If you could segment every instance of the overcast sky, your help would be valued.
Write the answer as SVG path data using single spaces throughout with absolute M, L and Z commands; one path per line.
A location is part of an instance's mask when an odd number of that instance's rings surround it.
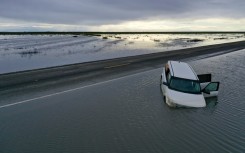
M 0 31 L 245 31 L 245 0 L 0 0 Z

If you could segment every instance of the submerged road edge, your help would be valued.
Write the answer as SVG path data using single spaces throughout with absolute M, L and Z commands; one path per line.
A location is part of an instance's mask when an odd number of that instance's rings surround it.
M 39 69 L 10 73 L 4 74 L 0 74 L 0 89 L 7 87 L 36 82 L 42 81 L 74 75 L 80 74 L 88 72 L 101 70 L 111 68 L 115 69 L 119 67 L 124 66 L 132 65 L 136 63 L 144 62 L 148 61 L 153 62 L 156 60 L 167 59 L 173 59 L 188 58 L 203 55 L 227 51 L 232 52 L 230 51 L 240 50 L 245 48 L 245 41 L 241 41 L 237 42 L 227 43 L 199 47 L 183 49 L 164 52 L 153 53 L 149 54 L 140 55 L 124 57 L 112 59 L 103 60 L 74 64 L 54 67 Z
M 0 104 L 0 109 L 1 109 L 17 105 L 28 103 L 32 101 L 43 99 L 54 96 L 63 94 L 79 90 L 91 87 L 98 85 L 104 84 L 110 82 L 115 81 L 126 78 L 127 77 L 136 76 L 143 73 L 148 72 L 154 71 L 159 68 L 155 68 L 157 69 L 147 70 L 149 71 L 140 72 L 133 74 L 116 78 L 110 80 L 102 81 L 104 82 L 99 82 L 83 86 L 78 87 L 76 88 L 72 88 L 65 90 L 49 94 L 41 96 L 40 96 L 33 98 L 20 101 L 7 104 L 1 105 Z

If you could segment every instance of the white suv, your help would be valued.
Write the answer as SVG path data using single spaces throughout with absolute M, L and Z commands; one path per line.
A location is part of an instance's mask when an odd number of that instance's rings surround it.
M 168 61 L 168 62 L 165 66 L 161 75 L 161 87 L 165 102 L 171 107 L 181 106 L 188 107 L 204 107 L 206 106 L 206 102 L 204 97 L 207 97 L 218 96 L 219 82 L 211 82 L 211 74 L 209 74 L 197 75 L 189 64 L 183 62 L 175 61 Z

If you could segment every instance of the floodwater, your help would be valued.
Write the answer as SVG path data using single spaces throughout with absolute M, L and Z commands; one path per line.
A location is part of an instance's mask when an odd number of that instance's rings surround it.
M 212 73 L 213 77 L 213 81 L 220 81 L 220 92 L 217 100 L 208 100 L 208 106 L 204 108 L 184 108 L 174 109 L 170 108 L 163 102 L 163 98 L 160 91 L 159 80 L 162 69 L 157 69 L 129 76 L 81 89 L 73 92 L 38 100 L 34 102 L 8 108 L 0 109 L 0 152 L 9 152 L 14 153 L 23 152 L 30 153 L 35 152 L 58 153 L 67 152 L 71 153 L 82 152 L 98 153 L 125 152 L 141 153 L 158 152 L 177 153 L 175 152 L 188 153 L 245 153 L 245 99 L 244 95 L 245 87 L 245 50 L 239 51 L 214 57 L 189 62 L 198 74 L 208 73 Z
M 130 34 L 112 35 L 106 34 L 108 35 L 94 36 L 88 36 L 78 35 L 79 36 L 70 35 L 0 35 L 0 74 L 12 72 L 57 66 L 69 64 L 85 62 L 106 59 L 151 53 L 169 51 L 178 49 L 194 47 L 215 44 L 245 40 L 245 34 L 147 34 Z

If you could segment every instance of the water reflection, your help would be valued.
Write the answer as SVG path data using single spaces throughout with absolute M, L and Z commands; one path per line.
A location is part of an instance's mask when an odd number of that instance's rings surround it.
M 205 98 L 206 103 L 206 107 L 212 108 L 216 106 L 218 103 L 218 98 L 216 95 L 215 97 L 211 97 Z
M 0 36 L 0 65 L 10 65 L 14 61 L 23 61 L 22 67 L 17 69 L 17 67 L 0 69 L 0 73 L 6 73 L 10 72 L 34 69 L 54 66 L 77 63 L 113 58 L 138 55 L 180 49 L 228 42 L 245 40 L 245 35 L 241 34 L 105 34 L 101 35 L 49 35 L 5 35 Z
M 22 58 L 30 58 L 35 55 L 40 54 L 42 53 L 36 49 L 35 49 L 31 51 L 23 51 L 19 53 Z

